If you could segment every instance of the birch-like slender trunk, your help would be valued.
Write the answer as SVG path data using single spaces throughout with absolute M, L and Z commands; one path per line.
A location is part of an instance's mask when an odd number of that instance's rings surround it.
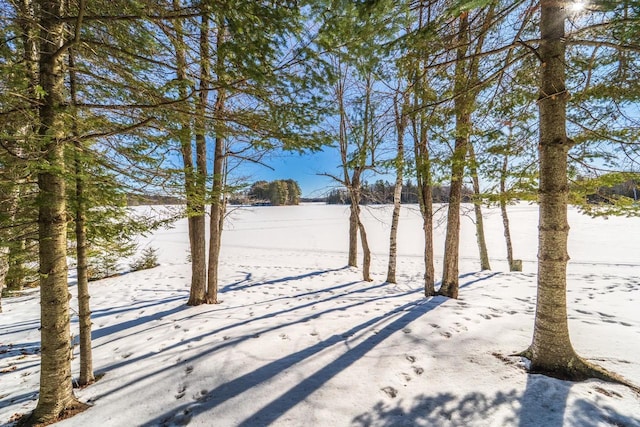
M 363 281 L 373 281 L 370 274 L 371 260 L 371 254 L 368 242 L 366 231 L 364 226 L 362 222 L 358 219 L 358 227 L 360 235 L 361 242 L 363 250 Z
M 348 246 L 348 266 L 353 267 L 357 267 L 358 263 L 357 258 L 358 248 L 358 225 L 359 193 L 360 189 L 355 187 L 349 175 L 348 165 L 348 147 L 347 124 L 347 118 L 344 97 L 346 74 L 340 77 L 336 85 L 336 96 L 338 101 L 339 115 L 339 144 L 344 183 L 350 197 L 350 212 L 349 223 Z M 354 178 L 359 182 L 359 175 L 354 170 Z
M 218 304 L 218 270 L 224 219 L 224 213 L 225 205 L 223 191 L 224 193 L 224 179 L 223 181 L 225 156 L 224 151 L 224 137 L 220 133 L 216 138 L 215 146 L 211 209 L 210 228 L 210 239 L 209 254 L 208 277 L 207 302 L 211 304 Z M 220 93 L 217 104 L 219 103 L 215 110 L 223 108 L 224 102 L 224 93 Z
M 413 97 L 414 108 L 418 113 L 411 116 L 411 123 L 413 132 L 416 176 L 419 206 L 423 222 L 424 244 L 423 256 L 425 269 L 424 278 L 424 296 L 428 297 L 436 294 L 435 289 L 434 249 L 433 234 L 433 201 L 430 154 L 428 140 L 428 122 L 425 109 L 420 107 L 427 103 L 426 97 L 428 80 L 428 74 L 425 68 L 426 52 L 422 52 L 415 73 L 412 77 L 414 90 Z M 421 0 L 418 5 L 418 29 L 424 28 L 425 22 L 431 22 L 431 5 Z
M 348 261 L 348 266 L 353 267 L 357 267 L 358 264 L 357 259 L 358 231 L 358 212 L 359 208 L 353 197 L 351 197 L 349 221 L 349 238 Z
M 213 110 L 215 137 L 213 175 L 211 193 L 211 207 L 209 253 L 208 268 L 207 302 L 211 304 L 218 304 L 218 271 L 225 210 L 225 167 L 226 158 L 225 147 L 226 133 L 223 118 L 227 94 L 224 88 L 217 89 L 217 95 Z M 217 52 L 216 73 L 219 79 L 224 76 L 224 59 L 221 54 L 226 32 L 224 20 L 219 18 L 217 25 Z
M 77 119 L 77 115 L 74 110 L 72 114 L 72 133 L 75 140 L 74 145 L 75 211 L 76 260 L 79 328 L 80 370 L 78 382 L 80 386 L 85 386 L 95 381 L 92 362 L 91 319 L 89 284 L 88 263 L 88 244 L 86 224 L 87 214 L 87 204 L 85 190 L 85 171 L 81 157 L 82 145 L 78 139 L 79 135 Z M 77 104 L 77 84 L 73 51 L 69 51 L 69 87 L 71 103 L 74 108 Z
M 396 178 L 394 188 L 394 204 L 390 232 L 389 256 L 386 282 L 391 283 L 397 283 L 396 273 L 397 257 L 397 237 L 401 206 L 401 202 L 403 182 L 404 156 L 404 134 L 407 126 L 406 103 L 406 98 L 403 94 L 403 101 L 401 106 L 398 99 L 394 99 L 394 104 L 397 138 L 397 149 L 395 165 L 396 173 Z
M 506 151 L 503 156 L 503 160 L 501 166 L 499 185 L 500 196 L 500 200 L 499 202 L 506 246 L 508 263 L 509 265 L 510 271 L 515 271 L 512 243 L 510 229 L 509 219 L 507 209 L 507 202 L 506 179 L 508 171 L 509 159 L 509 155 Z M 510 144 L 508 145 L 507 150 L 511 149 Z M 511 134 L 509 136 L 509 143 L 510 142 Z
M 420 130 L 420 136 L 416 146 L 416 160 L 418 198 L 421 214 L 423 220 L 424 246 L 423 258 L 425 267 L 424 280 L 424 295 L 428 297 L 436 294 L 435 287 L 434 244 L 433 237 L 433 199 L 431 179 L 431 169 L 425 126 L 424 131 Z
M 363 281 L 371 281 L 370 271 L 371 261 L 371 254 L 367 238 L 366 230 L 360 218 L 361 208 L 360 209 L 361 193 L 361 183 L 360 179 L 361 169 L 356 167 L 353 172 L 348 189 L 351 203 L 350 208 L 350 233 L 352 228 L 355 230 L 355 235 L 356 243 L 359 234 L 363 252 Z
M 470 170 L 474 195 L 473 203 L 474 207 L 475 224 L 477 241 L 479 252 L 481 266 L 481 270 L 491 270 L 485 236 L 484 228 L 484 224 L 482 212 L 482 203 L 478 173 L 477 168 L 477 159 L 475 154 L 475 150 L 472 143 L 468 143 Z

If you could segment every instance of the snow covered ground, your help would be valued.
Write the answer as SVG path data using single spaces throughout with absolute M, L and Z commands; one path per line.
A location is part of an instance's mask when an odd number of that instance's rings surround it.
M 422 297 L 422 233 L 420 215 L 415 206 L 403 207 L 399 235 L 398 284 L 385 284 L 390 210 L 387 206 L 363 211 L 374 257 L 372 282 L 362 282 L 359 270 L 346 267 L 348 209 L 343 206 L 305 205 L 294 207 L 265 207 L 236 210 L 229 217 L 223 239 L 221 270 L 221 305 L 187 307 L 189 274 L 186 220 L 169 230 L 161 230 L 140 243 L 158 248 L 162 266 L 91 283 L 95 371 L 105 377 L 76 394 L 94 407 L 59 424 L 65 426 L 265 426 L 640 426 L 640 396 L 622 386 L 596 381 L 573 383 L 525 373 L 521 359 L 509 355 L 527 348 L 532 337 L 536 280 L 537 206 L 524 204 L 510 208 L 515 257 L 523 259 L 524 272 L 508 273 L 499 210 L 486 210 L 486 228 L 493 271 L 480 272 L 472 220 L 463 218 L 461 253 L 461 291 L 459 300 Z M 589 219 L 571 210 L 570 256 L 568 299 L 572 341 L 580 354 L 640 385 L 640 218 Z M 13 414 L 30 412 L 37 400 L 39 363 L 38 294 L 34 290 L 3 302 L 0 326 L 0 423 L 8 423 Z M 436 231 L 436 269 L 441 271 L 444 228 L 442 224 Z M 77 317 L 73 315 L 72 332 L 77 335 Z

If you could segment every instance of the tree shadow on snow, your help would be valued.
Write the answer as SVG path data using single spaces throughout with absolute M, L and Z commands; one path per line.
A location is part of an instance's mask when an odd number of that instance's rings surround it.
M 602 404 L 597 398 L 592 401 L 581 399 L 575 401 L 571 407 L 571 411 L 567 412 L 567 402 L 573 383 L 533 374 L 527 374 L 527 383 L 524 392 L 513 389 L 507 392 L 498 391 L 492 396 L 477 391 L 460 396 L 449 393 L 442 393 L 432 396 L 422 395 L 416 398 L 408 406 L 400 398 L 391 406 L 388 401 L 379 401 L 371 410 L 359 415 L 353 419 L 351 425 L 365 427 L 428 426 L 453 426 L 492 425 L 526 427 L 561 427 L 566 425 L 565 420 L 572 425 L 584 427 L 594 427 L 604 425 L 612 425 L 624 427 L 640 425 L 640 419 L 618 414 L 612 408 Z
M 289 368 L 313 356 L 327 348 L 343 343 L 348 338 L 381 322 L 396 317 L 389 324 L 381 328 L 377 328 L 377 332 L 354 346 L 350 347 L 332 362 L 324 366 L 276 398 L 243 421 L 238 426 L 268 425 L 320 388 L 328 381 L 363 357 L 375 347 L 394 334 L 406 328 L 409 324 L 447 300 L 439 297 L 428 300 L 422 300 L 405 304 L 389 312 L 369 319 L 339 334 L 335 334 L 326 339 L 306 348 L 269 363 L 251 372 L 219 385 L 202 396 L 196 401 L 183 404 L 142 424 L 146 426 L 188 423 L 193 416 L 209 411 L 252 388 L 267 382 Z M 203 357 L 200 353 L 197 358 Z
M 385 313 L 371 317 L 359 324 L 308 347 L 266 364 L 246 374 L 217 385 L 191 402 L 185 402 L 142 424 L 146 426 L 187 423 L 195 415 L 213 410 L 220 405 L 254 387 L 262 385 L 286 370 L 327 349 L 343 343 L 350 337 L 375 327 L 377 331 L 356 345 L 345 346 L 346 350 L 333 361 L 322 367 L 298 384 L 287 390 L 238 425 L 245 426 L 268 425 L 320 388 L 331 379 L 363 357 L 370 351 L 392 335 L 404 329 L 411 323 L 447 300 L 442 296 L 428 299 L 422 299 L 401 305 Z M 238 329 L 244 334 L 237 336 L 225 336 L 222 342 L 201 344 L 201 349 L 191 356 L 182 359 L 173 366 L 183 368 L 217 353 L 230 350 L 244 341 L 297 324 L 304 323 L 328 314 L 347 310 L 386 300 L 401 298 L 420 293 L 422 289 L 413 289 L 406 292 L 369 296 L 367 292 L 385 287 L 385 283 L 367 284 L 361 288 L 339 293 L 332 292 L 361 282 L 352 282 L 286 297 L 298 299 L 298 304 L 276 311 L 235 322 L 167 346 L 163 349 L 163 353 L 188 347 L 208 336 L 220 334 L 253 323 L 259 326 L 261 320 L 293 313 L 304 308 L 317 307 L 337 299 L 362 294 L 362 298 L 346 304 L 332 305 L 323 310 L 318 310 L 308 315 L 257 330 Z M 159 366 L 154 370 L 107 391 L 111 394 L 138 382 L 166 373 L 166 366 Z M 150 353 L 115 362 L 103 369 L 109 371 L 148 358 Z M 326 298 L 303 301 L 300 297 L 304 295 L 330 293 Z M 328 272 L 317 272 L 294 278 L 278 279 L 275 283 L 299 279 Z M 215 308 L 210 314 L 225 308 Z M 185 317 L 198 317 L 198 313 Z M 384 326 L 379 326 L 384 322 L 391 322 Z M 475 282 L 489 278 L 481 277 Z M 99 400 L 102 396 L 98 395 L 94 400 Z
M 468 273 L 458 276 L 462 279 L 468 277 L 481 275 L 476 279 L 459 285 L 459 288 L 462 289 L 467 287 L 473 284 L 483 281 L 488 280 L 496 276 L 502 274 L 499 272 L 492 272 L 482 271 L 478 272 Z
M 416 290 L 399 294 L 380 296 L 358 301 L 344 306 L 333 306 L 325 310 L 317 311 L 310 315 L 286 322 L 280 322 L 275 326 L 262 329 L 248 334 L 232 337 L 215 346 L 207 346 L 206 350 L 190 358 L 184 359 L 179 363 L 182 366 L 213 353 L 232 347 L 244 341 L 253 339 L 260 335 L 276 331 L 296 324 L 305 323 L 322 316 L 335 312 L 341 312 L 351 308 L 362 306 L 368 303 L 401 297 L 417 292 Z M 271 318 L 276 318 L 306 308 L 320 305 L 345 296 L 345 294 L 336 294 L 321 300 L 317 299 L 309 302 L 277 311 L 273 311 L 261 316 L 253 317 L 214 329 L 173 344 L 164 348 L 164 352 L 180 348 L 187 348 L 191 344 L 199 342 L 204 338 L 211 335 L 215 335 L 254 323 Z M 150 356 L 150 354 L 128 358 L 105 367 L 105 371 L 114 369 L 137 362 Z M 349 295 L 367 292 L 384 286 L 382 283 L 351 291 Z M 164 372 L 164 367 L 141 378 L 137 378 L 133 382 Z M 351 286 L 361 282 L 357 281 L 338 285 L 329 289 Z M 194 317 L 198 315 L 191 315 L 175 321 L 180 321 L 190 317 Z
M 100 328 L 92 330 L 92 341 L 112 334 L 117 334 L 127 329 L 146 324 L 154 320 L 158 320 L 170 315 L 183 311 L 188 310 L 187 306 L 181 303 L 180 305 L 160 312 L 151 312 L 151 314 L 142 316 L 136 318 Z M 158 302 L 158 304 L 162 304 L 172 301 L 170 300 L 163 300 Z M 135 310 L 139 310 L 141 308 L 136 306 Z
M 260 286 L 269 285 L 292 281 L 297 281 L 329 273 L 343 271 L 350 267 L 342 267 L 340 268 L 330 269 L 315 271 L 295 276 L 290 276 L 264 281 L 256 282 L 252 282 L 252 273 L 244 272 L 245 276 L 243 279 L 226 285 L 222 287 L 221 292 L 222 293 L 233 291 L 237 291 Z
M 132 311 L 140 310 L 176 301 L 183 301 L 186 297 L 183 295 L 179 296 L 175 296 L 170 298 L 165 298 L 142 301 L 135 301 L 130 304 L 118 307 L 108 307 L 108 308 L 92 310 L 91 317 L 93 319 L 119 314 L 123 314 Z M 153 292 L 157 292 L 154 289 Z

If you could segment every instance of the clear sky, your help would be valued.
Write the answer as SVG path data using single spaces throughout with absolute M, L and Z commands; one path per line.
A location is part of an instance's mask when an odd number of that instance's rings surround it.
M 333 180 L 319 174 L 326 173 L 339 174 L 339 159 L 335 148 L 327 147 L 323 151 L 305 154 L 282 152 L 275 153 L 263 159 L 264 163 L 272 168 L 256 164 L 244 164 L 239 172 L 249 183 L 261 180 L 270 181 L 280 179 L 292 179 L 298 182 L 301 188 L 303 197 L 322 197 L 330 190 L 340 185 Z
M 281 179 L 292 179 L 298 182 L 301 188 L 303 198 L 324 197 L 331 190 L 342 186 L 330 177 L 321 175 L 321 173 L 329 173 L 340 177 L 342 173 L 340 167 L 340 158 L 336 147 L 325 147 L 322 151 L 304 154 L 285 152 L 278 152 L 264 158 L 263 162 L 271 168 L 256 164 L 245 164 L 235 175 L 241 175 L 246 182 L 251 183 L 261 180 L 271 181 Z M 388 174 L 364 174 L 362 180 L 372 182 L 380 179 L 393 182 L 396 177 Z

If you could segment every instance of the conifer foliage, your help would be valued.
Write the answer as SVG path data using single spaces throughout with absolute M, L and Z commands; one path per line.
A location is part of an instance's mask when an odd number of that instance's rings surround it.
M 482 230 L 482 204 L 500 202 L 510 270 L 515 268 L 506 207 L 516 198 L 539 202 L 538 305 L 532 343 L 526 353 L 533 371 L 574 379 L 591 377 L 626 382 L 584 361 L 573 350 L 569 337 L 566 300 L 568 203 L 576 203 L 591 215 L 638 214 L 638 174 L 640 123 L 635 113 L 640 97 L 640 7 L 637 1 L 597 2 L 580 11 L 559 0 L 541 2 L 474 0 L 350 1 L 156 0 L 93 2 L 82 0 L 21 0 L 0 3 L 0 272 L 0 289 L 18 290 L 29 281 L 41 286 L 41 374 L 38 406 L 27 423 L 50 423 L 84 407 L 73 395 L 67 256 L 77 258 L 81 338 L 81 385 L 93 382 L 89 282 L 93 256 L 130 248 L 132 235 L 150 230 L 154 225 L 126 210 L 127 193 L 176 193 L 185 199 L 192 262 L 189 305 L 218 304 L 219 263 L 228 197 L 236 188 L 234 171 L 244 163 L 265 164 L 272 151 L 335 150 L 338 168 L 324 173 L 343 187 L 329 195 L 332 201 L 350 204 L 348 265 L 357 266 L 358 242 L 363 248 L 363 280 L 371 281 L 371 253 L 361 213 L 361 204 L 395 202 L 390 253 L 394 252 L 401 202 L 418 202 L 424 225 L 425 297 L 434 296 L 434 202 L 447 203 L 447 234 L 440 295 L 458 298 L 458 257 L 461 202 L 473 201 L 482 269 L 490 267 Z M 248 192 L 253 201 L 282 205 L 298 204 L 301 191 L 295 180 L 257 181 Z M 132 268 L 148 268 L 158 263 L 155 251 L 149 248 Z M 397 178 L 393 189 L 378 175 L 391 170 Z M 399 267 L 390 258 L 388 282 L 396 282 Z

